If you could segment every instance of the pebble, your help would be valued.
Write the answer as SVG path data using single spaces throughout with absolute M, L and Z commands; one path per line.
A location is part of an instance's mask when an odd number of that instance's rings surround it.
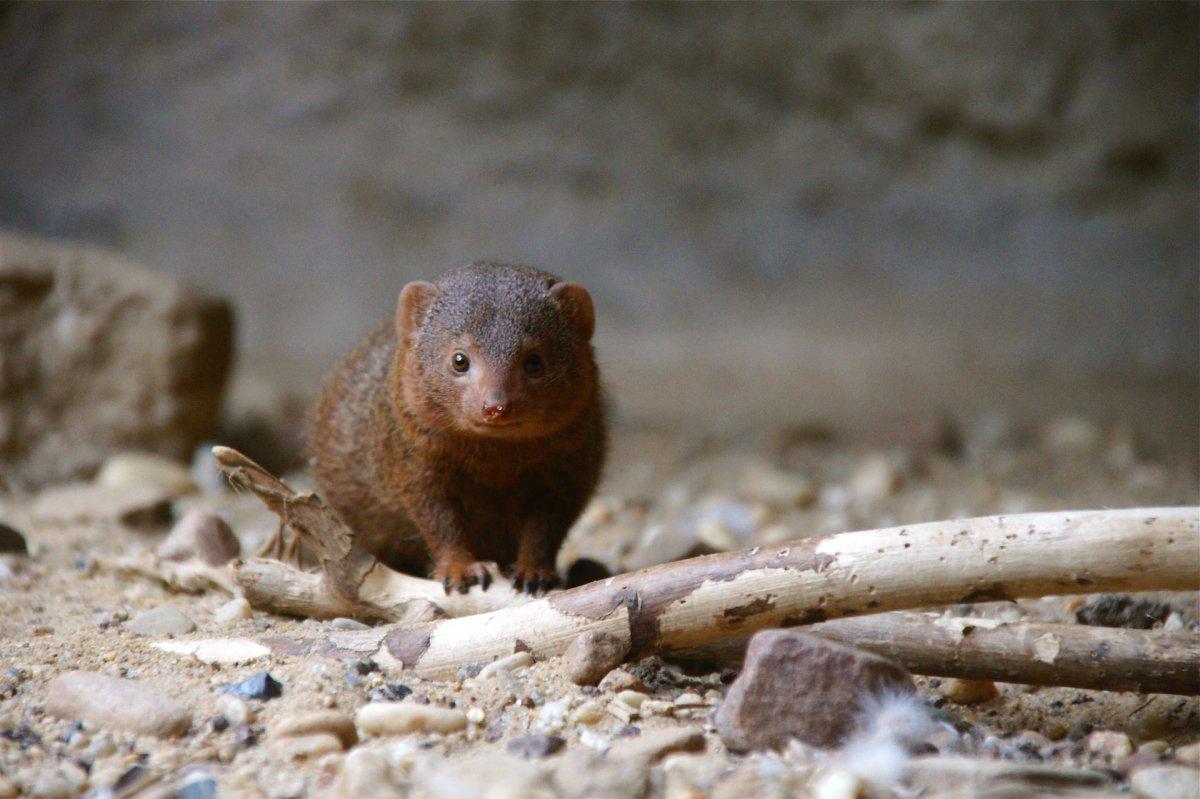
M 1043 432 L 1041 442 L 1046 451 L 1058 454 L 1083 453 L 1096 448 L 1100 440 L 1100 434 L 1097 428 L 1089 421 L 1081 417 L 1070 416 L 1057 419 L 1050 423 Z
M 485 665 L 479 672 L 476 679 L 482 681 L 499 676 L 502 672 L 516 673 L 532 665 L 534 660 L 531 654 L 525 650 L 500 658 Z
M 229 525 L 218 514 L 199 509 L 193 509 L 184 515 L 158 547 L 158 555 L 166 560 L 181 561 L 196 559 L 213 566 L 219 566 L 239 557 L 241 550 L 239 541 Z
M 1192 768 L 1174 765 L 1161 765 L 1147 767 L 1134 772 L 1130 781 L 1133 794 L 1144 799 L 1196 799 L 1200 794 L 1200 772 Z
M 988 680 L 981 680 L 950 678 L 943 682 L 941 692 L 948 699 L 956 704 L 965 705 L 979 704 L 990 701 L 999 695 L 999 690 L 993 682 Z
M 858 799 L 864 795 L 864 787 L 859 777 L 852 773 L 841 769 L 834 769 L 822 775 L 813 786 L 812 799 Z
M 587 631 L 577 636 L 568 646 L 563 655 L 564 668 L 568 677 L 576 686 L 597 685 L 606 675 L 623 662 L 628 652 L 629 646 L 621 638 L 610 633 Z
M 297 737 L 323 733 L 335 736 L 345 748 L 352 748 L 358 741 L 354 720 L 347 714 L 335 711 L 315 711 L 284 716 L 271 727 L 271 735 L 276 738 Z
M 46 711 L 51 715 L 68 720 L 86 722 L 102 728 L 108 728 L 157 737 L 169 737 L 184 733 L 191 724 L 192 714 L 187 708 L 152 691 L 133 681 L 118 679 L 94 672 L 70 671 L 54 679 L 47 688 Z
M 645 694 L 634 690 L 625 690 L 618 693 L 616 700 L 635 710 L 639 709 L 649 697 Z
M 865 695 L 888 692 L 909 696 L 915 691 L 909 673 L 893 660 L 794 630 L 767 630 L 756 633 L 749 642 L 741 675 L 733 682 L 715 717 L 716 728 L 723 742 L 732 751 L 783 749 L 792 738 L 817 747 L 835 747 L 857 725 Z
M 640 680 L 632 674 L 623 668 L 615 668 L 608 673 L 600 682 L 598 686 L 602 691 L 615 692 L 642 687 Z
M 370 626 L 354 619 L 343 617 L 337 617 L 330 622 L 331 629 L 339 631 L 358 631 L 370 629 Z
M 25 537 L 15 529 L 4 523 L 0 523 L 0 554 L 10 554 L 27 555 L 29 552 Z
M 136 489 L 113 489 L 92 485 L 73 484 L 54 487 L 41 490 L 29 509 L 30 516 L 40 522 L 74 523 L 112 520 L 137 529 L 158 530 L 170 523 L 172 518 L 170 498 L 157 489 L 144 487 Z
M 177 799 L 216 799 L 218 794 L 217 789 L 217 781 L 206 772 L 200 771 L 188 775 L 177 791 Z
M 782 506 L 803 508 L 811 506 L 815 501 L 817 493 L 812 484 L 802 476 L 782 471 L 767 464 L 755 461 L 747 465 L 742 472 L 738 485 L 740 494 L 748 499 Z
M 222 625 L 252 618 L 252 610 L 248 601 L 243 597 L 237 597 L 220 606 L 214 611 L 213 618 L 216 623 Z
M 312 733 L 312 734 L 293 736 L 282 738 L 275 742 L 271 749 L 275 753 L 286 760 L 312 760 L 333 752 L 339 752 L 344 748 L 341 740 L 334 734 L 323 732 Z
M 465 728 L 468 722 L 465 714 L 458 710 L 431 705 L 422 705 L 402 703 L 370 703 L 360 708 L 354 721 L 360 736 L 376 736 L 401 735 L 413 732 L 428 732 L 449 733 Z
M 698 729 L 687 727 L 659 729 L 645 732 L 638 736 L 619 740 L 609 751 L 609 756 L 618 760 L 633 761 L 647 765 L 656 763 L 668 755 L 679 752 L 699 752 L 705 750 L 706 744 L 703 732 Z
M 356 749 L 349 753 L 343 761 L 341 770 L 333 787 L 333 795 L 339 799 L 404 799 L 408 795 L 395 786 L 391 767 L 382 754 L 372 750 Z
M 886 456 L 879 454 L 867 458 L 855 469 L 848 482 L 848 487 L 856 502 L 860 504 L 872 504 L 898 492 L 902 485 L 902 476 Z
M 472 707 L 466 713 L 467 719 L 470 724 L 479 725 L 485 721 L 486 717 L 484 711 L 477 707 Z
M 222 693 L 251 699 L 266 700 L 282 696 L 282 685 L 267 672 L 259 672 L 241 682 L 224 686 L 219 689 Z
M 183 635 L 195 631 L 196 625 L 192 620 L 179 610 L 171 606 L 164 605 L 138 613 L 123 625 L 125 629 L 139 636 L 152 636 Z
M 237 727 L 248 723 L 254 720 L 255 713 L 248 703 L 238 697 L 227 694 L 221 694 L 216 698 L 215 706 L 218 713 L 225 719 L 229 726 Z
M 537 759 L 550 756 L 561 750 L 565 745 L 565 740 L 557 735 L 543 734 L 527 734 L 515 736 L 507 745 L 507 752 L 528 759 Z
M 1196 742 L 1185 746 L 1175 748 L 1175 758 L 1178 762 L 1198 767 L 1200 767 L 1200 742 Z
M 94 480 L 95 484 L 105 488 L 122 490 L 132 488 L 148 487 L 156 489 L 169 496 L 180 496 L 197 492 L 198 488 L 192 479 L 186 466 L 166 458 L 138 452 L 124 452 L 109 457 L 102 465 Z
M 1137 754 L 1145 754 L 1157 756 L 1164 756 L 1171 748 L 1168 742 L 1160 739 L 1144 742 L 1137 747 Z
M 592 725 L 602 720 L 607 716 L 603 707 L 597 700 L 588 700 L 576 708 L 570 714 L 569 719 L 573 724 Z
M 1085 748 L 1091 754 L 1105 757 L 1114 762 L 1133 754 L 1134 748 L 1128 736 L 1124 733 L 1111 730 L 1100 730 L 1088 735 Z

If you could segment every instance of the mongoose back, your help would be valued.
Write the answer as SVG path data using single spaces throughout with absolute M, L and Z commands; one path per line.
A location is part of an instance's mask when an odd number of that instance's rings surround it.
M 412 573 L 429 572 L 449 590 L 467 591 L 474 583 L 486 589 L 490 578 L 482 562 L 495 561 L 509 568 L 514 585 L 535 594 L 559 584 L 554 560 L 564 537 L 595 489 L 605 456 L 606 434 L 602 395 L 592 345 L 595 312 L 587 290 L 539 269 L 477 262 L 449 272 L 436 283 L 411 282 L 402 289 L 394 318 L 382 323 L 331 371 L 315 409 L 308 444 L 320 493 L 355 532 L 358 543 L 391 566 Z

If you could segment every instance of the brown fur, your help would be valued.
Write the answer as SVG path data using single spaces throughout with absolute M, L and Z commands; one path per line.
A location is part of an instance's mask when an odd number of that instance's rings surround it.
M 511 565 L 514 584 L 534 592 L 558 583 L 553 563 L 561 542 L 596 487 L 606 449 L 603 402 L 591 344 L 592 308 L 586 290 L 535 269 L 478 263 L 449 272 L 437 284 L 411 283 L 402 294 L 395 319 L 382 323 L 332 370 L 317 404 L 310 432 L 310 450 L 319 490 L 356 533 L 358 542 L 390 565 L 412 573 L 429 569 L 451 590 L 488 581 L 481 560 Z M 469 358 L 469 369 L 460 375 L 451 362 L 456 351 Z

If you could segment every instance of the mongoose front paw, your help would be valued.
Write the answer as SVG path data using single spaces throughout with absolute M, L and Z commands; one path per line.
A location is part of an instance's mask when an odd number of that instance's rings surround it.
M 453 589 L 462 594 L 466 594 L 472 585 L 478 585 L 485 591 L 491 583 L 492 577 L 484 563 L 477 561 L 472 562 L 468 561 L 454 560 L 438 563 L 434 572 L 434 578 L 442 583 L 445 592 L 448 596 Z
M 560 586 L 562 581 L 552 567 L 522 566 L 515 563 L 512 569 L 512 582 L 513 588 L 534 595 L 540 595 Z

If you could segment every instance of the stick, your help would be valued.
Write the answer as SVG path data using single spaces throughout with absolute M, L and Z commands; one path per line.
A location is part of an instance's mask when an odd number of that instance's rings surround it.
M 894 658 L 915 674 L 982 679 L 1022 684 L 1183 695 L 1200 695 L 1200 633 L 1188 631 L 1170 633 L 1061 624 L 1003 623 L 993 620 L 942 616 L 935 614 L 899 612 L 835 620 L 807 627 L 806 632 Z M 747 638 L 741 637 L 713 643 L 681 654 L 682 660 L 697 660 L 724 665 L 737 665 L 743 659 Z
M 318 618 L 352 617 L 367 621 L 404 622 L 427 617 L 430 612 L 452 616 L 473 615 L 529 601 L 528 597 L 513 590 L 494 568 L 492 587 L 486 591 L 476 588 L 466 595 L 447 595 L 439 583 L 390 570 L 370 554 L 354 545 L 354 535 L 337 514 L 315 494 L 297 492 L 235 449 L 218 446 L 211 450 L 233 485 L 254 492 L 281 520 L 280 530 L 264 546 L 261 553 L 282 559 L 257 558 L 233 565 L 234 578 L 253 607 L 282 614 Z M 319 571 L 315 574 L 302 569 L 314 564 Z M 440 610 L 431 612 L 431 602 Z
M 578 634 L 588 630 L 610 633 L 629 645 L 631 656 L 671 653 L 765 628 L 815 623 L 838 617 L 948 604 L 1107 591 L 1188 590 L 1197 587 L 1200 556 L 1200 511 L 1193 507 L 1023 514 L 937 522 L 794 541 L 777 546 L 703 556 L 628 573 L 520 605 L 481 614 L 390 629 L 375 659 L 431 677 L 451 677 L 462 665 L 489 661 L 523 648 L 540 658 L 559 655 Z

